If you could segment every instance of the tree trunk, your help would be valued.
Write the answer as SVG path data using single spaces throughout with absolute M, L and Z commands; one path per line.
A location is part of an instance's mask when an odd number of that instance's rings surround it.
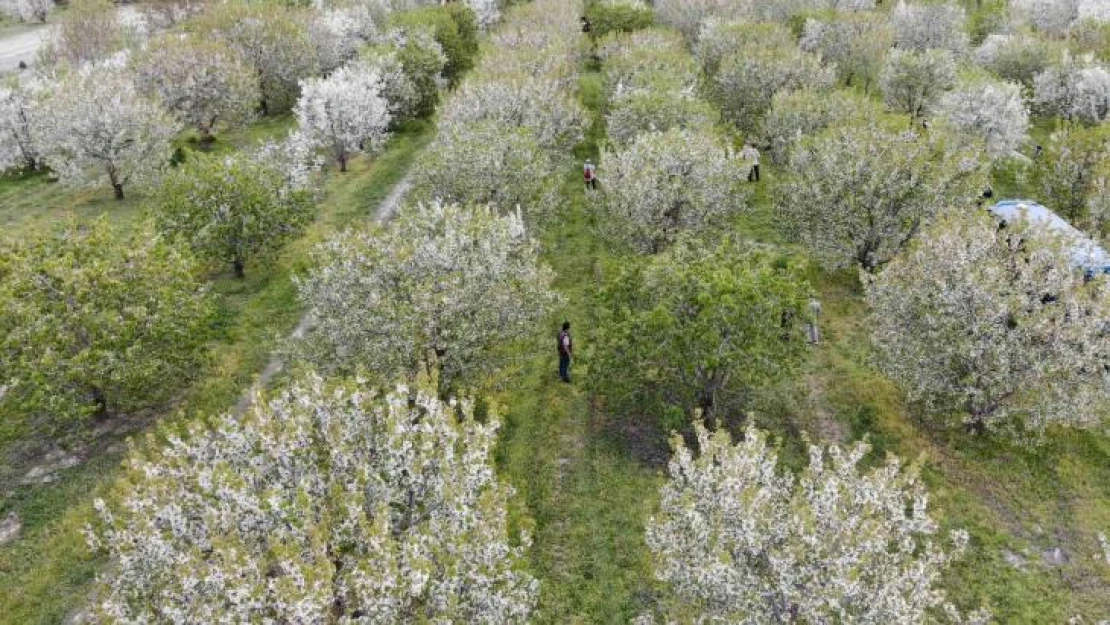
M 113 187 L 115 200 L 124 200 L 123 183 L 120 179 L 117 172 L 114 163 L 109 163 L 107 167 L 107 173 L 108 173 L 111 185 Z
M 215 139 L 212 133 L 212 126 L 209 125 L 199 129 L 198 146 L 201 151 L 208 152 L 211 150 Z
M 965 429 L 967 433 L 981 436 L 985 434 L 986 430 L 985 424 L 980 417 L 975 416 L 965 424 Z
M 348 172 L 347 165 L 348 158 L 346 154 L 343 154 L 338 157 L 338 161 L 340 166 L 340 172 L 344 173 Z
M 244 260 L 238 258 L 233 261 L 234 274 L 235 278 L 239 279 L 243 279 L 245 276 L 245 270 L 244 272 L 245 265 Z
M 102 390 L 95 386 L 92 390 L 92 398 L 95 405 L 94 418 L 98 421 L 103 421 L 109 416 L 107 400 Z

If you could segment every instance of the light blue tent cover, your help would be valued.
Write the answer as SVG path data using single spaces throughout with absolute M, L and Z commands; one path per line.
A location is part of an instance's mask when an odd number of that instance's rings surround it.
M 1008 222 L 1024 218 L 1034 223 L 1042 224 L 1062 234 L 1068 239 L 1074 241 L 1071 253 L 1073 263 L 1077 268 L 1082 268 L 1087 275 L 1110 274 L 1110 254 L 1089 237 L 1074 227 L 1051 210 L 1038 203 L 1028 200 L 1003 200 L 989 208 L 990 212 L 1001 221 Z

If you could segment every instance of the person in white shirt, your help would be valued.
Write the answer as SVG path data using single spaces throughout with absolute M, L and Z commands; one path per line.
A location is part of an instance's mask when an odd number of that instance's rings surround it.
M 586 160 L 583 167 L 585 183 L 587 189 L 597 189 L 597 183 L 596 168 L 591 160 Z
M 740 155 L 747 163 L 749 167 L 748 182 L 758 182 L 760 179 L 759 173 L 760 159 L 760 152 L 756 147 L 749 143 L 745 143 Z
M 819 318 L 822 312 L 822 306 L 819 300 L 812 298 L 808 301 L 809 317 L 805 325 L 808 343 L 817 345 L 820 341 Z

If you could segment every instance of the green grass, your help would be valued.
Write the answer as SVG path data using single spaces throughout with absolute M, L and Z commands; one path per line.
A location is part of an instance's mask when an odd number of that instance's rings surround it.
M 210 348 L 214 358 L 199 382 L 185 393 L 176 406 L 159 414 L 147 415 L 143 423 L 166 422 L 222 412 L 233 406 L 303 314 L 296 300 L 292 276 L 306 265 L 310 248 L 333 231 L 372 219 L 378 203 L 403 176 L 414 156 L 431 139 L 428 124 L 412 124 L 399 132 L 379 158 L 354 160 L 348 174 L 329 173 L 319 217 L 300 240 L 290 245 L 273 265 L 248 269 L 247 279 L 237 280 L 226 274 L 215 276 L 211 284 L 220 306 L 217 337 Z M 87 551 L 81 531 L 91 516 L 91 503 L 97 492 L 111 484 L 122 456 L 122 446 L 99 440 L 89 461 L 60 473 L 60 480 L 51 484 L 17 487 L 0 496 L 0 517 L 16 511 L 24 525 L 20 539 L 0 549 L 0 624 L 59 623 L 82 604 L 102 562 Z M 117 209 L 113 203 L 98 204 L 98 194 L 70 193 L 33 176 L 23 181 L 8 181 L 2 189 L 11 198 L 48 195 L 58 200 L 53 210 L 43 209 L 44 222 L 70 209 L 85 217 Z M 139 214 L 133 209 L 129 214 L 118 210 L 111 214 L 124 227 Z M 251 134 L 274 132 L 266 127 Z
M 9 236 L 38 231 L 53 225 L 63 214 L 73 214 L 81 220 L 103 215 L 114 225 L 124 227 L 135 223 L 142 216 L 143 190 L 140 185 L 132 184 L 125 186 L 125 200 L 116 200 L 106 178 L 86 187 L 72 188 L 56 181 L 51 174 L 39 171 L 16 174 L 0 174 L 0 229 Z M 294 123 L 292 117 L 286 115 L 260 119 L 246 128 L 236 129 L 219 136 L 210 148 L 217 153 L 252 147 L 268 139 L 282 139 Z M 187 133 L 176 142 L 178 146 L 197 149 L 196 138 Z M 401 133 L 398 142 L 410 135 L 413 129 Z
M 536 623 L 625 623 L 645 608 L 652 594 L 650 556 L 643 541 L 644 523 L 656 501 L 660 480 L 657 470 L 635 461 L 603 415 L 596 411 L 579 383 L 588 373 L 584 355 L 596 331 L 595 292 L 614 263 L 619 262 L 597 236 L 579 168 L 584 157 L 596 158 L 598 143 L 605 133 L 598 113 L 604 97 L 599 74 L 589 71 L 580 79 L 580 99 L 596 116 L 587 138 L 562 164 L 566 172 L 558 218 L 542 230 L 543 260 L 557 272 L 556 286 L 567 302 L 551 326 L 552 350 L 529 360 L 498 401 L 508 408 L 497 458 L 503 476 L 518 492 L 513 515 L 517 523 L 531 527 L 534 544 L 530 554 L 533 573 L 542 581 Z M 579 355 L 572 374 L 578 381 L 570 386 L 558 381 L 553 341 L 559 321 L 570 319 Z

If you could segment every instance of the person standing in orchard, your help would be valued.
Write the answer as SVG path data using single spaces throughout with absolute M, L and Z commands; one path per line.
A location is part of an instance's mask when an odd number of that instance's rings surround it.
M 557 346 L 559 357 L 559 374 L 560 378 L 563 382 L 570 383 L 569 371 L 573 352 L 573 343 L 570 334 L 570 322 L 564 322 L 557 338 Z
M 587 159 L 584 164 L 583 169 L 585 184 L 587 189 L 597 189 L 597 181 L 596 168 L 591 160 Z
M 808 303 L 809 315 L 806 325 L 807 341 L 811 344 L 818 345 L 820 341 L 819 318 L 822 312 L 822 306 L 820 300 L 811 297 Z
M 748 182 L 758 182 L 760 179 L 759 175 L 760 157 L 760 153 L 758 149 L 750 143 L 745 143 L 740 155 L 749 166 Z

